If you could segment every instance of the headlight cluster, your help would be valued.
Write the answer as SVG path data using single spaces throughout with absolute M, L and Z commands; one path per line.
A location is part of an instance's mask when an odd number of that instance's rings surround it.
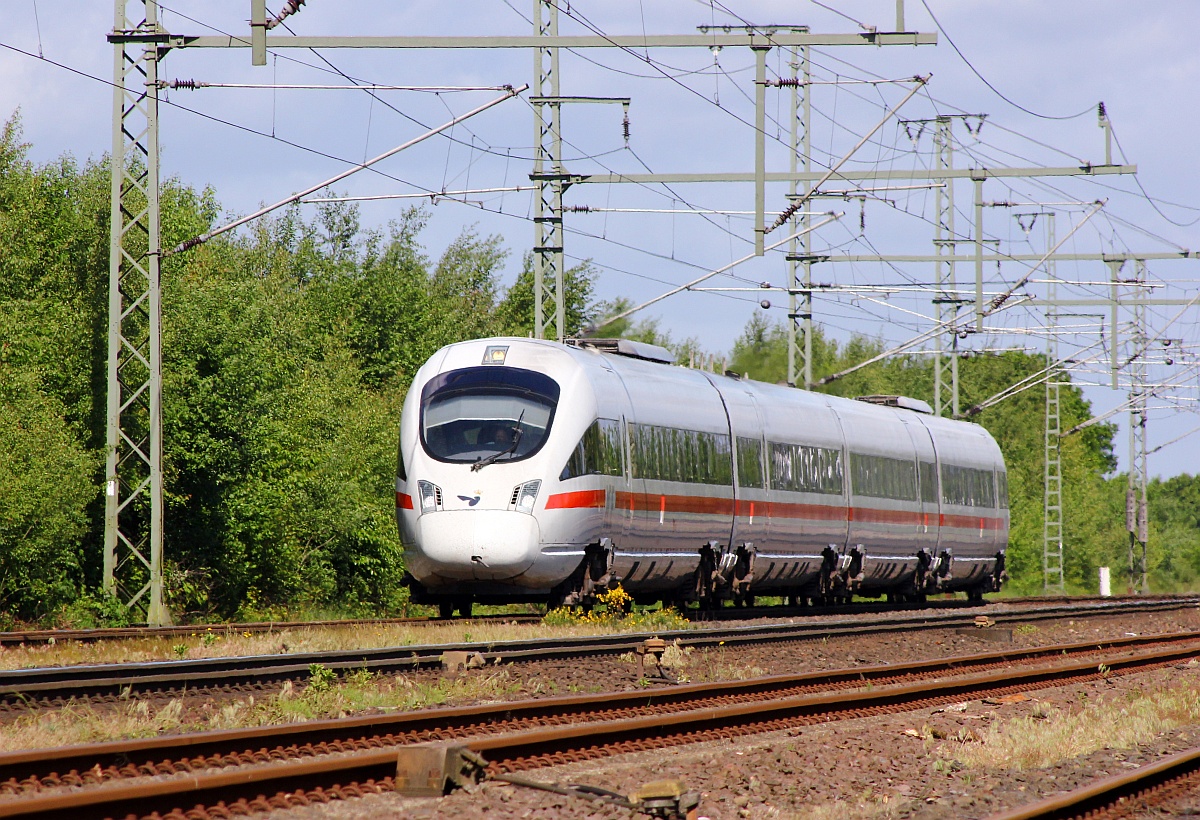
M 541 480 L 533 480 L 517 486 L 514 490 L 513 495 L 513 504 L 516 510 L 527 513 L 532 513 L 535 500 L 540 489 Z
M 420 480 L 417 482 L 419 492 L 421 511 L 426 513 L 442 509 L 442 489 L 428 481 Z

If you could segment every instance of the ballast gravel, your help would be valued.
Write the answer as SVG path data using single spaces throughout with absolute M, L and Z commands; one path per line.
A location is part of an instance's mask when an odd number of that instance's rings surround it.
M 823 820 L 846 818 L 982 818 L 1200 745 L 1200 726 L 1187 726 L 1147 737 L 1131 749 L 1104 749 L 1045 768 L 1028 770 L 969 768 L 955 762 L 956 747 L 979 742 L 991 724 L 1043 714 L 1047 710 L 1070 711 L 1088 700 L 1125 698 L 1185 684 L 1200 690 L 1200 664 L 1191 663 L 1145 673 L 1032 692 L 1013 702 L 968 701 L 951 709 L 930 709 L 837 722 L 524 772 L 529 778 L 562 785 L 580 783 L 628 794 L 646 782 L 672 777 L 702 795 L 698 816 L 721 820 L 740 818 L 807 818 Z M 1013 642 L 997 644 L 970 633 L 942 630 L 718 649 L 688 654 L 680 672 L 694 680 L 762 675 L 912 660 L 1120 637 L 1131 634 L 1194 631 L 1200 627 L 1200 612 L 1185 611 L 1011 625 Z M 536 819 L 633 817 L 628 810 L 499 783 L 486 783 L 469 792 L 459 791 L 439 799 L 418 799 L 389 794 L 272 813 L 272 820 L 356 820 L 367 817 Z M 514 666 L 526 697 L 634 687 L 629 660 L 592 658 L 580 662 Z

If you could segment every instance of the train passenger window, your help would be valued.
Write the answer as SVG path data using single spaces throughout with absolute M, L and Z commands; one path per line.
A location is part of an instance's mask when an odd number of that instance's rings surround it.
M 926 503 L 934 504 L 938 503 L 937 478 L 936 464 L 932 462 L 919 462 L 919 473 L 921 500 Z
M 946 503 L 967 506 L 995 508 L 995 487 L 993 471 L 974 468 L 942 464 L 942 483 L 943 501 Z
M 457 463 L 472 463 L 500 453 L 499 463 L 524 459 L 538 451 L 545 441 L 552 423 L 560 392 L 558 384 L 548 376 L 532 371 L 503 366 L 480 366 L 443 373 L 431 380 L 422 390 L 420 427 L 422 444 L 432 457 L 441 461 Z
M 560 480 L 587 475 L 608 475 L 619 476 L 623 475 L 622 442 L 620 421 L 608 419 L 597 419 L 589 427 L 571 454 L 560 475 Z
M 803 492 L 841 494 L 843 490 L 843 477 L 842 454 L 841 450 L 774 442 L 770 442 L 771 454 L 771 480 L 773 489 Z
M 854 495 L 913 501 L 917 500 L 918 490 L 916 464 L 912 460 L 856 453 L 850 452 L 850 461 L 853 481 L 852 486 Z
M 737 457 L 739 482 L 742 487 L 755 488 L 765 488 L 765 478 L 763 470 L 762 449 L 762 442 L 758 439 L 743 437 L 737 437 Z
M 631 470 L 633 477 L 654 480 L 723 485 L 732 485 L 732 452 L 729 435 L 641 424 L 630 424 Z
M 1005 471 L 1001 470 L 996 470 L 996 475 L 998 506 L 1001 509 L 1009 509 L 1008 489 L 1007 476 Z

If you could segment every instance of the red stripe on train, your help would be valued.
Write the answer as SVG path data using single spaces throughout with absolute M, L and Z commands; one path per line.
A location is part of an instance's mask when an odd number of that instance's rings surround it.
M 667 512 L 732 516 L 734 512 L 733 499 L 729 498 L 618 492 L 616 498 L 616 506 L 623 510 L 658 512 L 663 514 Z
M 929 526 L 929 514 L 917 511 L 778 502 L 756 502 L 739 499 L 736 503 L 736 514 L 743 517 L 761 513 L 764 506 L 767 518 L 782 519 L 799 519 L 876 524 L 891 524 L 921 526 Z M 704 514 L 728 516 L 734 514 L 735 506 L 733 499 L 725 498 L 618 492 L 616 496 L 616 507 L 623 510 L 647 512 Z M 942 514 L 938 516 L 938 526 L 967 529 L 1000 530 L 1004 524 L 1004 518 Z
M 411 496 L 400 492 L 396 492 L 396 507 L 404 509 L 414 509 L 413 501 Z
M 547 499 L 546 509 L 593 508 L 604 508 L 606 501 L 606 490 L 592 490 L 590 491 L 577 491 L 550 495 Z

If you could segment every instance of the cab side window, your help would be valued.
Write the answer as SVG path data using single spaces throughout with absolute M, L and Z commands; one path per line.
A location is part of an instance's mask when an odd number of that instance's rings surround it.
M 619 421 L 610 419 L 597 419 L 587 429 L 569 457 L 559 477 L 562 480 L 588 475 L 602 475 L 623 476 L 623 470 L 621 425 Z

